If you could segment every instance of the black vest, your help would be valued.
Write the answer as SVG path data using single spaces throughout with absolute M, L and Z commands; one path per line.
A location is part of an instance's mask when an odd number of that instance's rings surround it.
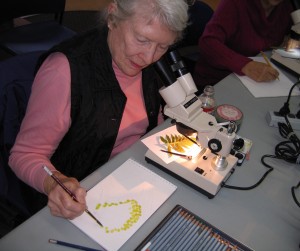
M 44 55 L 44 58 L 52 52 L 59 51 L 66 55 L 70 64 L 71 74 L 71 127 L 60 143 L 51 159 L 52 164 L 65 175 L 75 177 L 80 180 L 108 161 L 115 143 L 126 102 L 126 97 L 122 91 L 116 78 L 112 66 L 112 60 L 107 41 L 107 27 L 100 31 L 95 29 L 80 36 L 62 43 Z M 158 90 L 161 86 L 161 82 L 155 72 L 153 67 L 150 66 L 142 71 L 142 80 L 144 99 L 146 107 L 149 124 L 147 131 L 153 129 L 157 124 L 157 119 L 161 103 L 161 99 Z

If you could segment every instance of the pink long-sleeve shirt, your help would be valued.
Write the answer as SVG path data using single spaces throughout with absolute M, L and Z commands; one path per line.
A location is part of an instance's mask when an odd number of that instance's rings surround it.
M 47 174 L 41 166 L 46 165 L 52 170 L 56 170 L 49 160 L 55 151 L 63 137 L 67 132 L 71 124 L 70 110 L 71 108 L 71 80 L 69 63 L 66 57 L 61 53 L 54 53 L 47 58 L 38 72 L 32 86 L 32 91 L 27 108 L 26 114 L 23 120 L 9 159 L 9 164 L 18 177 L 31 186 L 40 192 L 44 192 L 43 184 Z M 148 121 L 143 99 L 142 86 L 142 74 L 132 77 L 125 76 L 113 62 L 113 68 L 122 89 L 127 98 L 127 101 L 117 138 L 111 157 L 112 157 L 127 148 L 139 139 L 145 132 L 148 125 Z M 159 124 L 163 121 L 162 116 L 159 116 Z
M 212 18 L 207 25 L 199 41 L 199 46 L 200 54 L 193 76 L 198 87 L 216 83 L 232 72 L 242 75 L 241 69 L 252 60 L 247 57 L 254 57 L 261 51 L 268 50 L 273 46 L 277 46 L 281 44 L 286 34 L 290 31 L 291 24 L 291 19 L 290 15 L 292 8 L 289 0 L 285 0 L 275 7 L 269 16 L 267 17 L 261 4 L 261 0 L 221 0 Z

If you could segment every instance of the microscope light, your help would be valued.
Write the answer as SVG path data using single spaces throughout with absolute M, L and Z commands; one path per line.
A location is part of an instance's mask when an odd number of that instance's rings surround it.
M 293 54 L 295 53 L 295 49 L 299 48 L 299 40 L 296 40 L 291 38 L 287 41 L 286 50 L 287 52 L 291 52 Z
M 300 49 L 298 48 L 293 48 L 295 49 L 291 49 L 287 51 L 283 49 L 278 49 L 274 51 L 276 52 L 281 56 L 285 58 L 300 59 Z

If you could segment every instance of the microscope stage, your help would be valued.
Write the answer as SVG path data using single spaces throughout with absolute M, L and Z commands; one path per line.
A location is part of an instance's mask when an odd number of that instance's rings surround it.
M 234 168 L 237 162 L 237 158 L 231 155 L 226 158 L 228 163 L 224 170 L 215 170 L 212 163 L 216 155 L 212 153 L 207 149 L 204 154 L 194 158 L 191 160 L 187 160 L 183 158 L 179 158 L 172 162 L 168 164 L 166 163 L 154 153 L 150 150 L 147 151 L 145 157 L 146 161 L 150 163 L 175 177 L 181 181 L 199 191 L 204 194 L 209 198 L 213 198 L 215 196 L 222 186 L 222 183 L 226 181 L 234 171 Z

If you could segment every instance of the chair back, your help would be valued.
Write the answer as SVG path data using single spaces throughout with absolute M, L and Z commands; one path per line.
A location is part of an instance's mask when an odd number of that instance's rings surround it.
M 198 41 L 204 31 L 206 25 L 212 17 L 214 12 L 212 8 L 205 2 L 200 0 L 196 0 L 189 8 L 188 13 L 189 11 L 189 24 L 185 30 L 183 38 L 178 44 L 177 48 L 180 54 L 183 58 L 187 66 L 188 70 L 192 73 L 194 70 L 195 64 L 197 60 L 199 55 L 198 50 Z
M 195 3 L 189 7 L 189 24 L 185 31 L 184 37 L 182 42 L 183 46 L 190 46 L 197 45 L 198 41 L 204 30 L 207 23 L 208 23 L 212 16 L 214 12 L 212 8 L 209 5 L 202 1 L 195 1 Z
M 6 4 L 1 6 L 0 13 L 0 23 L 7 22 L 15 18 L 39 14 L 54 14 L 58 21 L 61 23 L 63 14 L 65 9 L 65 4 L 66 0 L 11 0 L 6 2 Z
M 14 143 L 26 110 L 27 104 L 31 91 L 31 87 L 33 80 L 37 61 L 42 52 L 34 52 L 26 54 L 18 55 L 2 61 L 0 63 L 0 206 L 0 221 L 1 223 L 0 238 L 33 214 L 29 211 L 28 203 L 24 198 L 22 182 L 15 175 L 8 165 L 8 161 L 10 150 Z
M 6 8 L 2 7 L 0 10 L 0 22 L 4 28 L 2 32 L 0 32 L 0 48 L 12 55 L 28 53 L 35 51 L 45 51 L 65 40 L 74 36 L 76 32 L 62 24 L 62 22 L 65 6 L 65 0 L 11 0 L 7 3 Z M 17 18 L 26 24 L 15 26 L 12 19 Z M 52 18 L 50 18 L 48 14 L 52 14 Z

